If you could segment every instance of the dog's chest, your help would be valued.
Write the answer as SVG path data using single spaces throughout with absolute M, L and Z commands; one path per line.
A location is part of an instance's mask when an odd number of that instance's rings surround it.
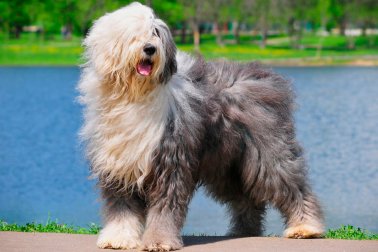
M 168 103 L 163 90 L 157 89 L 152 92 L 144 101 L 136 103 L 120 104 L 114 107 L 103 117 L 103 121 L 106 125 L 107 129 L 103 138 L 108 140 L 102 143 L 106 146 L 102 149 L 106 150 L 106 163 L 105 167 L 109 172 L 129 185 L 142 183 L 143 179 L 151 169 L 152 156 L 154 151 L 158 146 L 165 128 L 168 108 Z

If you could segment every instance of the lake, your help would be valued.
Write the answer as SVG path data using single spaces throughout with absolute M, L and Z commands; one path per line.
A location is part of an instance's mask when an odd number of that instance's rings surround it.
M 100 223 L 98 192 L 95 187 L 95 181 L 88 179 L 88 166 L 82 155 L 78 140 L 77 133 L 82 123 L 81 108 L 75 100 L 77 93 L 75 88 L 80 72 L 78 68 L 72 67 L 1 67 L 0 72 L 0 218 L 10 223 L 45 222 L 49 218 L 63 223 L 84 226 L 92 222 Z M 276 68 L 276 70 L 293 80 L 297 96 L 298 109 L 295 114 L 298 138 L 305 147 L 311 183 L 325 210 L 327 228 L 336 228 L 343 224 L 352 224 L 378 233 L 378 68 L 340 67 L 306 67 L 301 68 Z M 205 196 L 200 189 L 191 203 L 187 220 L 183 230 L 184 234 L 194 234 L 225 235 L 228 223 L 226 209 Z M 281 234 L 283 227 L 279 214 L 270 208 L 267 218 L 266 234 Z

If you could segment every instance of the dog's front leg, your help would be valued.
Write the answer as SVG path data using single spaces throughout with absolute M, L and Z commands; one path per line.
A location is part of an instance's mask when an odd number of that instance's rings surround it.
M 188 180 L 189 174 L 185 177 L 181 176 L 180 171 L 174 171 L 165 181 L 154 187 L 155 192 L 151 192 L 146 223 L 146 228 L 142 240 L 142 249 L 149 251 L 163 251 L 176 250 L 182 248 L 183 244 L 181 236 L 181 231 L 186 215 L 189 203 L 194 190 L 194 183 Z
M 186 214 L 186 210 L 180 210 L 165 208 L 161 209 L 157 206 L 155 206 L 150 209 L 147 219 L 147 225 L 142 241 L 142 249 L 149 251 L 163 251 L 176 250 L 182 248 L 183 244 L 182 239 L 180 233 L 183 223 L 184 218 L 185 217 L 181 216 Z
M 102 189 L 103 196 L 105 200 L 105 204 L 103 207 L 103 211 L 105 224 L 99 235 L 97 242 L 97 246 L 100 248 L 127 249 L 134 249 L 140 246 L 142 233 L 143 233 L 145 216 L 144 215 L 144 204 L 142 200 L 140 200 L 138 196 L 132 196 L 127 194 L 123 195 L 120 193 L 114 193 L 114 190 L 103 188 Z

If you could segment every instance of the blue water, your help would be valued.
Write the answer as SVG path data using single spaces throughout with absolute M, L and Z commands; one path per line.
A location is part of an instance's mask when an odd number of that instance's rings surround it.
M 82 122 L 80 105 L 75 102 L 76 93 L 75 86 L 79 76 L 79 68 L 30 67 L 17 67 L 15 68 L 0 68 L 0 219 L 21 224 L 33 221 L 44 222 L 49 218 L 70 224 L 84 226 L 92 222 L 100 223 L 98 192 L 95 187 L 95 181 L 88 180 L 88 166 L 83 158 L 77 137 L 77 132 Z M 276 68 L 279 72 L 293 79 L 297 95 L 298 109 L 296 113 L 296 121 L 298 136 L 306 150 L 307 159 L 310 169 L 310 177 L 314 190 L 318 195 L 324 207 L 328 229 L 349 223 L 378 233 L 378 68 L 337 67 L 318 68 Z M 221 235 L 226 232 L 228 220 L 225 208 L 218 205 L 199 191 L 191 203 L 188 217 L 183 232 L 187 234 L 196 233 L 216 234 Z M 282 221 L 276 210 L 270 210 L 267 217 L 267 233 L 280 233 L 282 229 Z

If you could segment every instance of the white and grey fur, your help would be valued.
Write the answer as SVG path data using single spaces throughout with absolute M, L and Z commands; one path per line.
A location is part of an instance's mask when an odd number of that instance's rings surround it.
M 287 226 L 283 236 L 294 238 L 320 237 L 323 232 L 323 218 L 320 206 L 308 183 L 302 149 L 296 140 L 293 119 L 293 93 L 290 83 L 281 76 L 255 63 L 237 63 L 225 61 L 206 62 L 200 57 L 195 58 L 181 52 L 176 53 L 176 48 L 168 27 L 154 15 L 151 9 L 138 3 L 133 3 L 96 21 L 85 41 L 87 63 L 83 67 L 82 77 L 78 87 L 81 94 L 80 100 L 85 106 L 84 116 L 86 120 L 80 134 L 85 142 L 93 176 L 98 178 L 104 201 L 104 227 L 101 231 L 97 244 L 101 248 L 139 248 L 150 251 L 175 250 L 183 246 L 180 234 L 190 201 L 196 188 L 202 184 L 214 199 L 228 205 L 231 218 L 229 234 L 237 236 L 257 236 L 262 234 L 266 206 L 270 204 L 281 211 Z M 136 72 L 137 63 L 147 58 L 153 62 L 153 70 L 150 76 L 142 76 Z M 156 51 L 154 55 L 146 55 L 143 48 L 147 44 L 155 45 Z

